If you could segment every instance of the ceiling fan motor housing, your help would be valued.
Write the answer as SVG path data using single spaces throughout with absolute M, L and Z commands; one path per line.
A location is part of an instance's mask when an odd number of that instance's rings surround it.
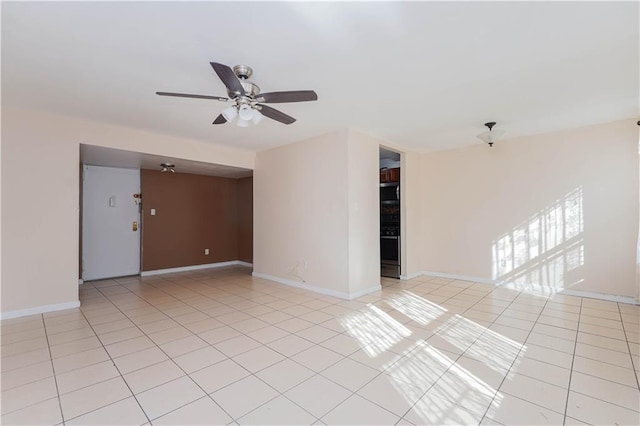
M 253 71 L 251 67 L 244 65 L 237 65 L 233 67 L 233 71 L 239 79 L 242 86 L 245 92 L 245 95 L 249 97 L 254 98 L 260 93 L 260 88 L 255 84 L 249 80 L 249 79 L 253 73 Z M 232 98 L 241 94 L 233 92 L 228 92 L 229 96 Z

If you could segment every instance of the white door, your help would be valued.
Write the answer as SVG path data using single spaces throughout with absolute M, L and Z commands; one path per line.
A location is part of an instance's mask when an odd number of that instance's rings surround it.
M 82 260 L 83 273 L 81 277 L 85 280 L 91 280 L 140 274 L 140 215 L 137 200 L 133 195 L 140 193 L 140 171 L 136 169 L 126 169 L 83 165 Z

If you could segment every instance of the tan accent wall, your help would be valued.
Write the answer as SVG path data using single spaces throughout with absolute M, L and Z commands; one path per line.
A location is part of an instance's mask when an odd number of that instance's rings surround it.
M 143 241 L 142 270 L 146 271 L 238 260 L 239 256 L 239 224 L 242 220 L 243 238 L 243 260 L 251 262 L 251 252 L 247 253 L 245 246 L 247 238 L 251 242 L 250 229 L 246 230 L 247 213 L 251 221 L 251 206 L 245 205 L 251 202 L 251 193 L 248 198 L 245 194 L 247 183 L 235 179 L 180 173 L 163 173 L 153 170 L 141 170 L 143 202 Z M 239 186 L 243 188 L 242 200 L 239 199 Z M 156 214 L 152 216 L 151 209 L 155 209 Z M 205 249 L 209 249 L 209 254 L 205 255 Z M 252 178 L 246 178 L 249 182 L 250 187 Z
M 237 180 L 237 219 L 238 223 L 237 230 L 237 241 L 238 250 L 237 259 L 243 261 L 253 263 L 253 177 L 248 177 Z

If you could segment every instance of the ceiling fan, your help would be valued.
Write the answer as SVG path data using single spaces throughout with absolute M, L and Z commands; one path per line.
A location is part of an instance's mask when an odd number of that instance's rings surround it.
M 237 126 L 246 127 L 251 123 L 258 124 L 265 116 L 282 123 L 289 125 L 297 120 L 292 117 L 263 103 L 280 103 L 314 101 L 318 99 L 317 95 L 313 90 L 291 91 L 260 93 L 260 88 L 249 79 L 254 71 L 247 65 L 235 65 L 232 70 L 229 66 L 220 63 L 210 62 L 211 66 L 227 88 L 228 98 L 216 96 L 165 92 L 156 92 L 157 95 L 203 99 L 210 99 L 225 102 L 233 102 L 232 106 L 224 109 L 214 120 L 212 124 L 222 124 L 233 121 L 237 117 Z

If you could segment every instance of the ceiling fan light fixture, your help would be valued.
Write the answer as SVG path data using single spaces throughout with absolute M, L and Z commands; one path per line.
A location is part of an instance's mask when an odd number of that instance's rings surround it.
M 250 106 L 246 104 L 242 104 L 239 108 L 238 114 L 240 119 L 244 120 L 245 121 L 250 121 L 254 117 L 253 110 Z
M 253 116 L 252 121 L 254 125 L 256 125 L 260 123 L 264 118 L 264 117 L 258 110 L 254 109 L 253 112 Z
M 161 173 L 169 172 L 174 173 L 175 173 L 175 165 L 171 163 L 162 163 L 161 166 Z
M 249 127 L 251 120 L 246 120 L 239 116 L 236 124 L 237 124 L 238 127 Z
M 226 120 L 230 122 L 234 120 L 238 114 L 238 112 L 235 106 L 231 106 L 224 109 L 221 114 Z
M 484 124 L 489 130 L 484 132 L 477 135 L 477 137 L 490 146 L 504 135 L 505 131 L 501 129 L 493 129 L 497 122 L 489 122 Z

